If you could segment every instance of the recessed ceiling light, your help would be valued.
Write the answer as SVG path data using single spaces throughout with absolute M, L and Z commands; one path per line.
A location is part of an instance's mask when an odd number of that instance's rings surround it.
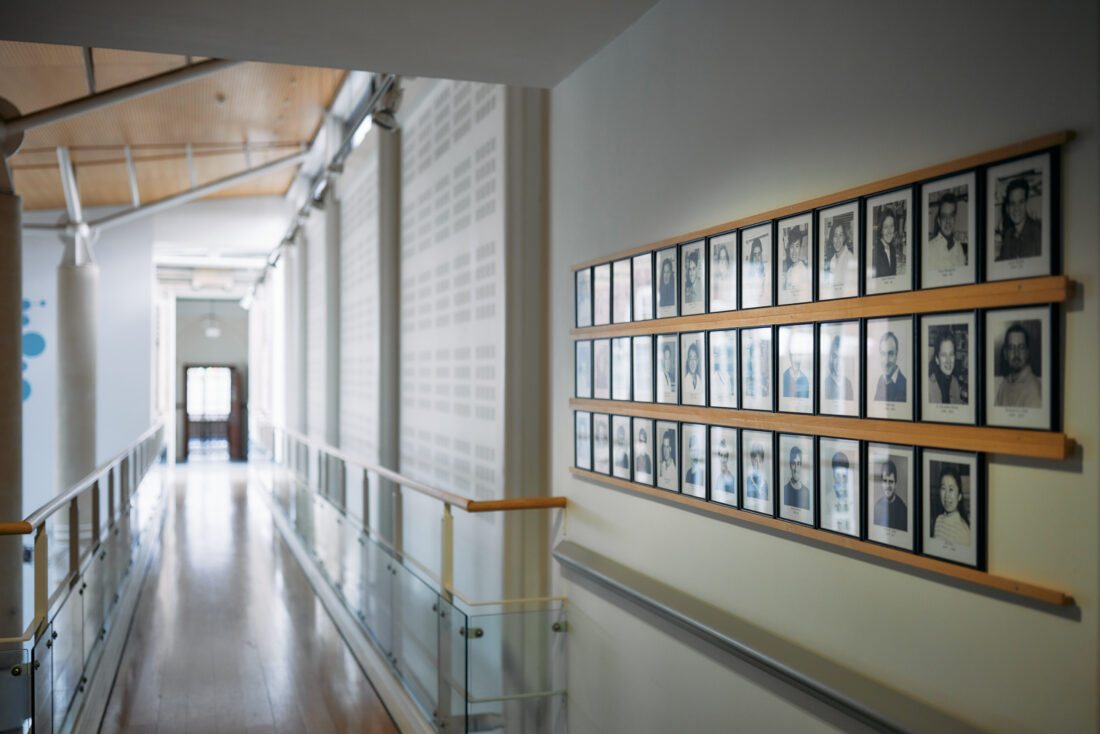
M 215 95 L 215 102 L 218 107 L 224 107 L 226 101 L 226 97 L 224 93 L 220 92 Z

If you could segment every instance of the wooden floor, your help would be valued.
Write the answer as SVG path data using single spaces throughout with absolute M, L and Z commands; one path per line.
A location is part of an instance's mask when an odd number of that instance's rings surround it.
M 244 465 L 207 464 L 176 471 L 174 495 L 167 512 L 160 563 L 149 573 L 100 732 L 112 733 L 229 732 L 396 732 L 395 726 L 272 523 L 270 511 L 261 498 L 247 490 L 248 470 Z

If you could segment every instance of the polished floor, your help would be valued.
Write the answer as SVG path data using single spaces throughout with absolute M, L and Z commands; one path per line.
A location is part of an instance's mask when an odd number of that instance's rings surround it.
M 259 481 L 260 474 L 248 465 L 204 463 L 172 470 L 174 491 L 163 531 L 163 550 L 159 565 L 150 570 L 100 732 L 108 733 L 241 732 L 317 733 L 342 732 L 397 732 L 395 726 L 275 528 L 267 504 L 248 485 Z

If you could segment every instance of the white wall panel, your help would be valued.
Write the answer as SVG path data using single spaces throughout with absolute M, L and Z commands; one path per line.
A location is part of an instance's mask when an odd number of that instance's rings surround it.
M 306 345 L 307 434 L 313 438 L 324 440 L 326 431 L 326 342 L 325 338 L 326 300 L 326 266 L 325 219 L 322 212 L 314 211 L 305 222 L 304 232 L 307 274 L 306 317 L 307 330 Z

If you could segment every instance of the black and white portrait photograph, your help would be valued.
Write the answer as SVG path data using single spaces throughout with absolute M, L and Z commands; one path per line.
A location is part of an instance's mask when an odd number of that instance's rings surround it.
M 709 381 L 709 404 L 713 407 L 737 408 L 737 381 L 738 370 L 737 329 L 708 332 L 708 337 L 710 358 Z
M 612 399 L 619 400 L 630 400 L 632 396 L 631 388 L 632 364 L 631 337 L 618 337 L 612 339 Z
M 734 507 L 738 507 L 738 481 L 737 474 L 739 465 L 737 432 L 735 428 L 715 426 L 710 426 L 710 475 L 711 479 L 710 490 L 710 501 Z
M 631 434 L 630 417 L 616 415 L 611 418 L 612 440 L 612 457 L 613 461 L 612 472 L 615 477 L 630 480 L 632 475 L 631 468 Z
M 770 516 L 774 516 L 774 491 L 773 434 L 768 431 L 742 430 L 741 436 L 742 475 L 743 479 L 742 508 Z
M 866 415 L 870 418 L 885 418 L 903 420 L 914 420 L 913 386 L 913 325 L 911 317 L 892 317 L 866 320 L 866 363 L 867 376 Z
M 673 246 L 656 252 L 656 260 L 657 283 L 656 287 L 657 307 L 656 312 L 658 318 L 674 317 L 679 315 L 678 304 L 678 292 L 677 247 Z
M 592 301 L 592 268 L 583 268 L 575 272 L 576 310 L 576 327 L 591 327 L 593 322 Z
M 976 214 L 976 174 L 972 171 L 923 184 L 921 188 L 923 217 L 921 231 L 921 288 L 927 288 L 969 284 L 976 282 L 976 257 L 972 248 L 977 243 Z
M 773 254 L 772 223 L 765 224 L 746 229 L 741 231 L 741 309 L 773 306 L 773 288 Z
M 921 364 L 925 372 L 921 397 L 921 420 L 972 425 L 976 423 L 976 392 L 975 353 L 976 317 L 973 311 L 922 316 L 920 320 Z
M 859 201 L 853 201 L 820 210 L 818 216 L 818 256 L 817 260 L 818 286 L 818 300 L 826 300 L 859 296 L 860 275 L 858 246 L 860 241 Z
M 922 544 L 923 554 L 974 567 L 979 566 L 980 528 L 979 456 L 973 453 L 942 450 L 924 449 L 922 453 L 922 475 L 924 516 Z
M 597 399 L 611 399 L 611 346 L 609 338 L 593 340 L 593 397 Z
M 770 411 L 775 410 L 772 386 L 772 327 L 755 327 L 740 330 L 741 346 L 741 408 L 748 409 Z
M 814 522 L 814 504 L 816 496 L 814 491 L 815 463 L 814 440 L 812 436 L 780 433 L 778 454 L 779 478 L 781 489 L 779 515 L 784 519 L 812 526 Z
M 606 474 L 611 474 L 610 415 L 596 412 L 593 416 L 593 470 L 599 473 Z
M 578 469 L 592 470 L 592 445 L 591 438 L 592 422 L 591 413 L 584 411 L 576 411 L 575 416 L 575 464 Z
M 611 323 L 611 263 L 607 263 L 593 267 L 593 325 L 605 325 Z
M 875 294 L 911 290 L 913 286 L 912 245 L 912 210 L 913 188 L 904 189 L 871 197 L 866 200 L 866 220 L 867 242 L 865 254 L 866 294 Z
M 680 245 L 682 283 L 681 294 L 681 315 L 701 314 L 705 312 L 705 293 L 706 273 L 705 240 L 694 241 Z
M 861 466 L 858 440 L 854 440 L 820 437 L 818 444 L 818 496 L 820 504 L 820 528 L 854 537 L 860 537 Z
M 1046 275 L 1052 274 L 1052 211 L 1057 211 L 1053 204 L 1052 165 L 1051 153 L 1049 152 L 989 167 L 986 180 L 986 279 L 990 281 Z
M 632 318 L 632 303 L 633 299 L 632 282 L 632 264 L 630 259 L 624 259 L 613 262 L 612 267 L 612 319 L 614 323 L 623 323 L 630 322 Z
M 819 356 L 819 412 L 828 415 L 859 417 L 859 398 L 861 382 L 861 345 L 859 321 L 823 322 L 819 328 L 818 352 Z
M 682 464 L 683 480 L 681 486 L 681 492 L 701 499 L 706 499 L 707 493 L 707 458 L 706 449 L 707 425 L 682 423 L 682 431 L 681 444 L 683 451 Z
M 656 337 L 657 360 L 656 389 L 657 403 L 679 404 L 679 367 L 678 334 L 663 334 Z
M 654 402 L 654 385 L 653 372 L 654 356 L 652 335 L 633 337 L 633 399 L 637 402 Z
M 813 296 L 812 290 L 813 274 L 810 266 L 813 262 L 812 251 L 812 213 L 807 213 L 778 221 L 777 231 L 779 259 L 778 305 L 783 305 L 810 302 Z
M 867 464 L 868 482 L 867 505 L 867 538 L 872 541 L 900 548 L 909 551 L 914 551 L 914 520 L 916 513 L 914 498 L 915 452 L 912 447 L 877 443 L 869 443 L 868 448 Z
M 1050 305 L 985 311 L 985 410 L 986 424 L 992 426 L 1049 430 L 1053 429 L 1052 393 L 1051 374 L 1053 370 L 1051 348 L 1052 309 Z
M 592 342 L 588 340 L 580 340 L 575 343 L 575 393 L 577 398 L 592 398 Z
M 780 376 L 778 381 L 779 391 L 778 398 L 780 411 L 786 412 L 813 413 L 815 381 L 814 368 L 814 324 L 809 324 L 778 326 L 778 355 Z
M 633 257 L 633 277 L 632 282 L 634 303 L 633 304 L 634 313 L 633 314 L 634 320 L 646 320 L 654 318 L 653 263 L 653 253 L 647 253 Z
M 632 419 L 633 439 L 633 481 L 652 486 L 655 481 L 655 475 L 654 468 L 656 460 L 655 450 L 654 423 L 653 419 L 636 417 Z
M 702 406 L 706 405 L 706 394 L 705 345 L 704 332 L 690 332 L 680 334 L 682 367 L 681 380 L 681 404 L 690 405 Z
M 678 423 L 671 421 L 656 421 L 655 428 L 658 447 L 657 486 L 675 492 L 679 492 L 678 443 Z
M 737 271 L 738 267 L 737 246 L 737 232 L 731 232 L 709 238 L 710 264 L 710 293 L 709 300 L 711 312 L 729 311 L 736 309 Z

